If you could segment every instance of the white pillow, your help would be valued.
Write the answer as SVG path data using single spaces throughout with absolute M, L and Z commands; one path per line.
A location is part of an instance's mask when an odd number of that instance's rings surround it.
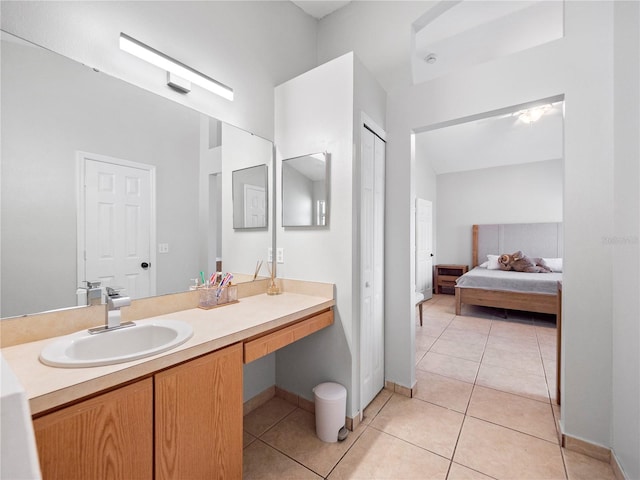
M 487 255 L 488 263 L 488 264 L 486 268 L 490 270 L 496 270 L 500 269 L 500 268 L 498 260 L 500 256 L 501 255 Z
M 549 268 L 554 272 L 562 272 L 563 270 L 563 259 L 561 258 L 543 258 L 543 259 Z
M 477 266 L 479 267 L 477 268 L 484 268 L 486 269 L 488 267 L 489 263 L 489 261 L 486 261 L 481 264 Z

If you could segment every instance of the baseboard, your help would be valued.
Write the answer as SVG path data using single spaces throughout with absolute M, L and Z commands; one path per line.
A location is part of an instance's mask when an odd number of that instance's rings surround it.
M 611 461 L 610 463 L 612 467 L 616 480 L 629 480 L 621 467 L 614 452 L 612 452 L 611 455 Z
M 561 447 L 596 459 L 610 464 L 617 480 L 629 480 L 622 469 L 614 452 L 609 448 L 598 445 L 566 434 L 562 432 L 562 426 L 558 418 L 557 423 L 557 429 Z
M 274 397 L 280 398 L 297 407 L 310 413 L 315 414 L 315 406 L 314 402 L 306 399 L 298 395 L 273 385 L 243 403 L 243 414 L 246 415 L 257 408 L 265 404 Z M 361 421 L 359 413 L 353 418 L 345 416 L 345 424 L 346 428 L 352 431 L 360 424 Z
M 386 379 L 384 387 L 389 390 L 400 395 L 410 398 L 414 397 L 416 393 L 416 383 L 410 388 L 395 383 L 387 380 Z
M 273 386 L 269 387 L 243 403 L 243 416 L 249 414 L 250 412 L 263 405 L 273 398 L 276 394 L 276 388 L 274 384 Z

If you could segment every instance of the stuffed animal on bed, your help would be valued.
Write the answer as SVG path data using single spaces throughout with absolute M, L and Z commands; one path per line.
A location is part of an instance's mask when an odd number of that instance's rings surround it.
M 520 272 L 537 273 L 550 273 L 551 269 L 546 264 L 542 258 L 531 258 L 525 255 L 520 250 L 510 255 L 508 254 L 503 254 L 499 257 L 498 262 L 501 270 L 509 271 L 511 270 Z

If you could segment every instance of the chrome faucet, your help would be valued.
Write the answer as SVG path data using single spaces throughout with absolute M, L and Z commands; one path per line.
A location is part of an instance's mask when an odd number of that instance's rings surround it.
M 106 287 L 105 301 L 107 306 L 105 312 L 105 325 L 89 329 L 89 333 L 93 334 L 111 331 L 135 325 L 135 322 L 121 322 L 121 314 L 120 307 L 131 306 L 131 298 L 120 294 L 120 289 L 110 287 Z

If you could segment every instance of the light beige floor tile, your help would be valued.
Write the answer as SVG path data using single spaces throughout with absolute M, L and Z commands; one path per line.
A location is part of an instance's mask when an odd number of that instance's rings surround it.
M 452 328 L 462 330 L 467 330 L 488 335 L 491 327 L 492 320 L 480 318 L 472 317 L 468 317 L 458 316 L 450 323 L 449 327 Z
M 468 360 L 440 354 L 433 352 L 428 352 L 418 364 L 417 368 L 422 370 L 456 379 L 465 382 L 470 383 L 474 382 L 478 371 L 479 363 Z
M 543 479 L 548 480 L 565 479 L 564 467 L 559 446 L 543 440 L 471 417 L 466 417 L 454 457 L 455 462 L 498 479 L 510 480 Z
M 437 336 L 431 336 L 424 333 L 420 333 L 416 332 L 415 340 L 416 348 L 424 349 L 425 351 L 429 350 L 438 338 Z
M 254 479 L 274 480 L 285 479 L 297 480 L 310 479 L 321 479 L 321 477 L 269 446 L 258 440 L 245 449 L 243 453 L 243 479 L 247 480 Z
M 616 480 L 614 472 L 610 464 L 598 460 L 579 453 L 563 449 L 563 453 L 568 476 L 568 480 Z
M 478 362 L 482 359 L 484 348 L 484 343 L 478 343 L 473 344 L 469 343 L 462 343 L 441 338 L 432 345 L 430 351 L 437 353 Z
M 541 401 L 549 401 L 549 396 L 545 377 L 542 375 L 538 375 L 518 370 L 493 365 L 481 364 L 475 384 Z
M 383 389 L 364 410 L 362 424 L 369 424 L 373 418 L 377 415 L 387 402 L 393 395 L 393 392 L 387 389 Z
M 557 348 L 556 344 L 552 345 L 545 344 L 540 342 L 539 347 L 541 355 L 544 359 L 554 360 L 555 361 L 557 354 Z
M 447 458 L 452 457 L 464 416 L 463 414 L 413 398 L 408 398 L 396 395 L 391 398 L 380 412 L 373 420 L 370 425 L 374 428 L 394 436 Z
M 554 346 L 557 344 L 557 333 L 555 329 L 542 329 L 536 326 L 536 332 L 539 343 Z
M 285 454 L 323 477 L 328 474 L 347 451 L 366 427 L 362 426 L 349 434 L 346 440 L 342 442 L 329 443 L 321 441 L 317 436 L 315 430 L 315 418 L 313 414 L 300 409 L 296 410 L 262 436 L 261 440 Z
M 255 441 L 256 439 L 256 437 L 244 431 L 243 434 L 243 448 L 245 448 Z
M 551 442 L 558 443 L 553 411 L 550 404 L 499 391 L 476 385 L 473 392 L 467 413 L 468 416 L 474 417 L 538 437 Z
M 416 391 L 414 397 L 449 409 L 463 413 L 466 411 L 469 399 L 473 388 L 472 384 L 417 369 L 416 372 Z
M 416 328 L 421 328 L 423 332 L 426 336 L 438 338 L 445 331 L 446 327 L 437 325 L 428 325 L 426 324 L 422 327 L 418 327 Z
M 533 323 L 529 322 L 522 323 L 510 321 L 493 321 L 490 334 L 493 336 L 498 336 L 510 338 L 529 338 L 537 341 L 536 331 Z
M 425 479 L 442 480 L 446 478 L 449 461 L 439 456 L 369 427 L 339 463 L 328 478 L 333 480 L 350 479 L 360 479 L 364 480 L 375 479 Z
M 416 346 L 415 357 L 415 364 L 417 365 L 422 359 L 427 352 L 427 350 L 423 350 L 417 347 Z
M 297 408 L 294 405 L 278 397 L 274 397 L 266 403 L 251 412 L 244 417 L 244 422 L 243 427 L 246 432 L 258 437 Z
M 423 310 L 423 325 L 437 326 L 442 327 L 448 327 L 455 316 L 454 314 L 437 309 Z
M 481 333 L 465 330 L 459 330 L 451 328 L 447 328 L 445 332 L 441 336 L 442 339 L 459 343 L 479 345 L 485 345 L 487 341 L 487 335 Z
M 517 353 L 497 348 L 494 346 L 488 346 L 485 350 L 482 359 L 482 364 L 500 366 L 507 365 L 512 369 L 516 369 L 539 375 L 544 375 L 544 371 L 541 357 L 539 352 L 528 352 L 522 351 Z
M 491 480 L 492 478 L 484 474 L 455 463 L 452 463 L 446 480 Z
M 502 350 L 509 351 L 516 353 L 525 352 L 532 353 L 536 353 L 540 351 L 537 338 L 531 337 L 510 337 L 496 336 L 490 334 L 487 341 L 487 347 L 491 347 Z

